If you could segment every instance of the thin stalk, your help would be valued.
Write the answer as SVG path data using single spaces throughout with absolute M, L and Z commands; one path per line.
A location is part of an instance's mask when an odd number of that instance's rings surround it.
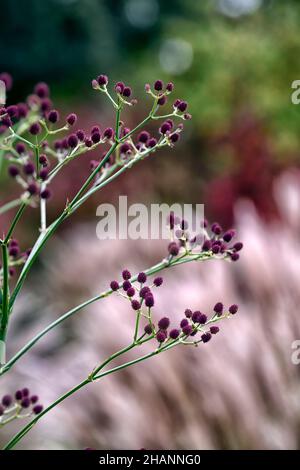
M 1 207 L 0 208 L 0 215 L 3 214 L 8 211 L 22 204 L 23 200 L 20 198 L 19 198 L 5 204 Z
M 1 243 L 2 257 L 2 265 L 3 277 L 2 300 L 2 309 L 0 327 L 0 339 L 4 344 L 5 342 L 9 313 L 9 275 L 8 256 L 8 252 L 7 243 L 3 242 Z M 6 346 L 2 344 L 2 348 Z
M 19 208 L 13 220 L 5 238 L 4 243 L 7 244 L 15 228 L 25 209 L 27 205 L 24 201 L 21 206 Z

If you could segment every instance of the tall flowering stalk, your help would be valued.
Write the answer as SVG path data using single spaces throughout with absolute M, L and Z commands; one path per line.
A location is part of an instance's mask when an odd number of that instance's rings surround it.
M 236 315 L 238 307 L 233 305 L 226 309 L 221 302 L 217 303 L 209 314 L 187 309 L 179 325 L 171 325 L 171 320 L 165 316 L 158 319 L 154 316 L 155 290 L 163 285 L 163 277 L 155 276 L 151 282 L 150 277 L 168 268 L 192 261 L 203 261 L 215 258 L 236 261 L 243 243 L 233 241 L 235 230 L 224 231 L 216 222 L 209 229 L 206 222 L 199 228 L 199 236 L 189 237 L 187 221 L 176 218 L 171 212 L 167 222 L 170 230 L 170 239 L 165 258 L 157 264 L 133 276 L 127 268 L 121 273 L 120 280 L 112 280 L 108 290 L 87 300 L 64 314 L 41 331 L 10 358 L 6 359 L 6 338 L 15 303 L 31 268 L 48 240 L 65 220 L 71 216 L 88 198 L 139 162 L 165 146 L 173 147 L 179 139 L 184 127 L 182 121 L 191 119 L 187 103 L 179 98 L 175 100 L 169 112 L 161 113 L 175 87 L 171 82 L 165 86 L 161 80 L 157 80 L 152 87 L 147 83 L 145 90 L 152 101 L 149 112 L 145 118 L 132 129 L 126 127 L 123 115 L 126 108 L 136 105 L 131 88 L 122 82 L 116 82 L 113 91 L 109 91 L 107 76 L 101 75 L 91 82 L 93 88 L 107 97 L 115 112 L 115 127 L 102 130 L 96 125 L 88 132 L 81 130 L 71 131 L 78 119 L 74 112 L 61 120 L 60 113 L 53 106 L 47 84 L 39 83 L 25 102 L 0 108 L 0 172 L 6 165 L 9 174 L 20 187 L 19 197 L 0 206 L 0 215 L 14 209 L 15 213 L 7 231 L 0 240 L 2 257 L 0 276 L 1 287 L 0 308 L 0 376 L 4 374 L 45 335 L 51 330 L 92 303 L 113 294 L 122 296 L 130 304 L 136 319 L 131 343 L 113 354 L 92 370 L 88 377 L 44 409 L 35 395 L 30 396 L 26 388 L 15 393 L 15 402 L 10 395 L 4 395 L 0 409 L 0 427 L 16 419 L 34 417 L 4 448 L 11 449 L 32 427 L 40 419 L 53 408 L 80 389 L 108 375 L 157 355 L 179 345 L 194 346 L 209 342 L 213 336 L 219 332 L 218 321 Z M 91 161 L 91 171 L 71 201 L 64 201 L 64 208 L 54 220 L 49 222 L 47 215 L 47 207 L 51 198 L 51 184 L 58 174 L 82 155 L 95 150 L 100 151 L 100 159 Z M 14 238 L 14 231 L 24 214 L 29 208 L 39 209 L 40 223 L 36 228 L 37 238 L 32 249 L 21 250 L 19 241 Z M 152 351 L 115 367 L 109 365 L 117 358 L 134 349 L 140 350 L 141 346 L 150 341 L 153 345 Z M 144 127 L 152 121 L 161 121 L 158 130 L 158 136 L 152 136 Z M 8 74 L 1 74 L 0 78 L 10 89 L 12 81 Z

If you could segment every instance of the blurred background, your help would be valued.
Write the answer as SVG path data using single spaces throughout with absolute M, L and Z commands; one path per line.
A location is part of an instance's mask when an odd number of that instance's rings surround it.
M 209 0 L 198 1 L 128 0 L 110 2 L 102 0 L 17 0 L 2 4 L 1 11 L 4 21 L 0 30 L 0 71 L 10 72 L 15 79 L 8 101 L 24 100 L 38 81 L 48 81 L 56 107 L 80 114 L 78 127 L 88 129 L 91 125 L 100 124 L 102 128 L 112 124 L 113 116 L 109 104 L 90 87 L 91 79 L 103 72 L 113 81 L 122 80 L 131 85 L 140 103 L 130 111 L 127 123 L 130 127 L 144 116 L 147 101 L 143 85 L 159 79 L 175 82 L 175 97 L 187 99 L 193 119 L 186 124 L 182 140 L 172 151 L 166 150 L 139 165 L 92 199 L 63 226 L 37 264 L 19 301 L 10 332 L 10 355 L 45 324 L 77 303 L 103 290 L 124 266 L 135 272 L 158 262 L 165 253 L 165 243 L 114 241 L 101 243 L 96 237 L 96 207 L 101 202 L 116 202 L 119 194 L 128 194 L 130 202 L 205 203 L 206 216 L 212 221 L 219 220 L 225 228 L 236 227 L 245 247 L 240 262 L 234 264 L 215 262 L 177 268 L 166 275 L 165 287 L 158 292 L 157 315 L 166 314 L 177 322 L 187 307 L 207 311 L 219 300 L 240 305 L 240 314 L 222 328 L 222 333 L 209 344 L 197 349 L 180 348 L 114 376 L 108 378 L 73 397 L 47 416 L 22 442 L 18 448 L 51 449 L 85 448 L 260 449 L 300 449 L 300 367 L 291 363 L 291 343 L 300 337 L 299 308 L 300 236 L 300 108 L 291 102 L 292 82 L 300 77 L 300 3 L 295 0 Z M 1 394 L 25 385 L 36 390 L 46 404 L 87 375 L 97 362 L 128 342 L 132 331 L 133 318 L 125 303 L 115 297 L 90 307 L 45 339 L 7 375 L 1 379 Z M 89 157 L 84 157 L 59 177 L 50 206 L 50 217 L 58 213 L 89 172 Z M 39 215 L 32 209 L 17 236 L 28 246 L 34 239 L 33 225 Z M 7 178 L 1 182 L 1 200 L 7 201 L 16 189 Z M 11 430 L 1 432 L 0 441 L 6 441 Z

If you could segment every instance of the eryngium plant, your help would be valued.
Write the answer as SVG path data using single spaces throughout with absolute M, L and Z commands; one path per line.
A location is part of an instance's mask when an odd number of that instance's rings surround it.
M 121 295 L 130 303 L 135 320 L 131 343 L 102 361 L 78 384 L 44 409 L 38 402 L 37 395 L 31 395 L 27 388 L 16 391 L 13 398 L 10 394 L 4 395 L 0 409 L 0 427 L 16 419 L 34 417 L 4 448 L 12 449 L 34 424 L 53 408 L 80 389 L 108 375 L 162 353 L 174 347 L 185 345 L 196 346 L 210 341 L 213 336 L 219 332 L 218 321 L 235 315 L 239 307 L 234 304 L 225 309 L 222 303 L 218 301 L 209 314 L 187 308 L 179 325 L 171 325 L 171 320 L 166 316 L 155 318 L 155 290 L 163 285 L 163 278 L 159 276 L 150 277 L 168 268 L 193 261 L 204 261 L 214 258 L 232 261 L 237 261 L 243 243 L 233 241 L 235 230 L 223 231 L 219 224 L 214 222 L 209 229 L 205 221 L 199 229 L 199 235 L 190 239 L 187 222 L 170 213 L 167 221 L 170 231 L 170 242 L 166 251 L 166 257 L 157 264 L 133 276 L 128 269 L 124 269 L 119 280 L 110 281 L 109 289 L 87 300 L 64 314 L 41 331 L 10 358 L 6 359 L 6 339 L 9 323 L 13 317 L 14 306 L 28 274 L 46 243 L 64 221 L 68 218 L 95 193 L 139 162 L 166 146 L 173 147 L 179 139 L 184 127 L 182 121 L 192 118 L 187 111 L 188 104 L 179 98 L 174 101 L 170 111 L 163 114 L 160 109 L 167 104 L 168 97 L 175 89 L 171 82 L 165 86 L 161 80 L 157 80 L 152 87 L 147 83 L 145 90 L 152 102 L 147 116 L 131 130 L 126 126 L 123 115 L 126 108 L 136 105 L 137 101 L 131 98 L 132 90 L 122 82 L 117 82 L 109 92 L 107 76 L 101 75 L 91 82 L 93 88 L 107 97 L 115 113 L 115 127 L 102 130 L 96 125 L 89 132 L 79 129 L 72 131 L 78 119 L 74 112 L 62 119 L 59 112 L 53 108 L 48 85 L 44 83 L 38 83 L 25 102 L 0 108 L 0 170 L 7 166 L 8 173 L 20 187 L 19 197 L 0 206 L 0 215 L 8 211 L 16 210 L 9 227 L 0 240 L 2 255 L 0 278 L 1 286 L 0 309 L 0 375 L 3 375 L 47 333 L 88 305 L 112 294 Z M 53 221 L 47 221 L 47 206 L 51 199 L 51 184 L 58 174 L 82 155 L 98 149 L 100 155 L 98 160 L 92 160 L 90 173 L 72 200 L 62 200 L 62 210 Z M 19 241 L 14 238 L 14 230 L 21 220 L 25 210 L 39 209 L 41 223 L 35 228 L 36 240 L 32 249 L 21 250 Z M 137 349 L 137 358 L 113 367 L 111 362 L 133 349 Z M 151 136 L 145 126 L 152 121 L 160 121 L 157 136 Z M 12 84 L 11 76 L 3 73 L 0 77 L 9 91 Z M 140 354 L 142 344 L 152 342 L 153 346 L 151 353 Z

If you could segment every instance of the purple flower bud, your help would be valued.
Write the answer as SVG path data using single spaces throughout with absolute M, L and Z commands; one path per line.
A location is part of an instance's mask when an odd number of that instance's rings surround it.
M 163 283 L 163 278 L 161 277 L 156 277 L 153 282 L 156 287 L 160 287 Z
M 39 397 L 36 395 L 32 395 L 34 396 L 31 396 L 30 400 L 32 404 L 34 404 L 38 402 Z
M 80 130 L 77 130 L 76 134 L 80 142 L 81 140 L 81 142 L 84 141 L 85 137 L 85 132 L 83 130 L 79 129 Z
M 195 323 L 200 323 L 201 313 L 200 311 L 195 311 L 194 313 L 193 311 L 192 317 L 192 321 Z
M 154 138 L 150 138 L 148 142 L 147 141 L 147 146 L 148 148 L 152 148 L 156 146 L 157 142 L 158 141 Z
M 229 312 L 232 314 L 236 314 L 238 310 L 238 305 L 234 304 L 229 307 Z
M 97 77 L 97 81 L 100 86 L 104 86 L 108 84 L 108 77 L 105 75 L 102 74 Z
M 186 318 L 191 318 L 192 316 L 192 311 L 190 309 L 186 309 L 184 313 L 185 313 Z
M 30 195 L 34 195 L 37 194 L 38 190 L 38 188 L 36 184 L 36 183 L 33 182 L 31 183 L 27 186 L 27 191 L 28 191 Z
M 214 254 L 218 254 L 220 251 L 220 245 L 215 243 L 213 243 L 212 247 L 212 251 Z
M 174 89 L 174 84 L 171 82 L 170 82 L 166 85 L 166 89 L 168 92 L 172 92 Z
M 84 142 L 85 142 L 86 147 L 90 148 L 91 146 L 92 148 L 93 143 L 91 139 L 90 138 L 86 138 Z
M 219 302 L 215 304 L 214 308 L 214 312 L 219 316 L 221 316 L 223 311 L 223 304 L 220 302 Z
M 164 331 L 158 331 L 156 335 L 156 338 L 159 343 L 163 343 L 166 340 L 167 336 L 166 332 Z
M 94 144 L 99 143 L 101 139 L 101 136 L 99 132 L 95 132 L 91 134 L 91 139 Z
M 122 82 L 120 81 L 116 83 L 115 86 L 115 91 L 120 94 L 122 94 L 124 90 L 125 86 L 126 85 Z
M 123 96 L 128 98 L 129 97 L 131 96 L 132 91 L 130 87 L 126 86 L 123 91 L 122 94 Z
M 49 111 L 50 111 L 50 110 L 52 106 L 52 101 L 50 99 L 46 98 L 44 99 L 42 99 L 40 104 L 40 108 L 43 113 L 45 113 Z
M 191 325 L 187 325 L 182 328 L 182 333 L 183 331 L 184 335 L 188 336 L 189 335 L 193 332 L 193 329 Z
M 171 130 L 171 126 L 169 122 L 164 122 L 161 126 L 159 130 L 162 135 L 163 135 L 170 131 Z
M 163 81 L 161 80 L 156 80 L 154 84 L 154 89 L 157 91 L 161 91 L 163 88 Z
M 95 79 L 93 79 L 91 83 L 92 84 L 92 88 L 94 89 L 98 89 L 98 87 L 99 85 L 97 80 Z
M 153 307 L 154 305 L 154 299 L 153 295 L 148 293 L 145 298 L 145 305 L 149 308 Z
M 229 242 L 231 241 L 235 234 L 235 231 L 232 229 L 224 233 L 223 238 L 224 241 L 228 243 Z
M 10 165 L 8 168 L 8 172 L 10 176 L 14 178 L 18 175 L 19 175 L 20 171 L 19 173 L 19 169 L 18 167 L 14 165 Z
M 22 142 L 20 142 L 16 144 L 16 150 L 19 155 L 21 155 L 25 153 L 26 151 L 26 147 L 24 143 Z
M 39 162 L 42 166 L 46 167 L 48 164 L 48 160 L 46 156 L 47 155 L 42 154 L 42 156 L 41 154 L 39 158 Z
M 39 177 L 44 181 L 47 179 L 49 172 L 48 168 L 42 168 L 39 173 Z
M 202 250 L 205 251 L 210 251 L 211 249 L 212 244 L 210 240 L 206 240 L 206 242 L 205 240 L 202 246 Z
M 131 274 L 129 270 L 126 269 L 122 271 L 122 276 L 124 280 L 129 280 L 131 278 Z
M 67 116 L 66 121 L 70 126 L 73 126 L 77 121 L 77 115 L 74 113 L 72 113 Z
M 22 388 L 22 396 L 24 397 L 28 397 L 28 396 L 30 392 L 28 388 L 24 388 L 23 390 Z
M 182 328 L 186 326 L 190 324 L 189 323 L 187 319 L 188 318 L 185 318 L 181 320 L 180 325 L 181 329 Z
M 237 261 L 239 258 L 240 257 L 238 253 L 234 252 L 236 253 L 232 253 L 230 256 L 232 261 Z
M 187 108 L 187 103 L 184 101 L 180 101 L 180 102 L 177 107 L 178 110 L 182 112 L 185 112 Z
M 28 113 L 28 108 L 26 104 L 24 103 L 18 103 L 18 115 L 20 119 L 26 117 Z
M 217 334 L 219 331 L 219 327 L 215 326 L 211 326 L 210 329 L 210 333 L 213 334 Z
M 8 252 L 10 256 L 15 258 L 17 255 L 18 257 L 18 255 L 20 251 L 18 246 L 16 245 L 14 245 L 10 247 Z
M 180 330 L 178 329 L 172 329 L 169 334 L 169 336 L 170 338 L 175 340 L 176 339 L 177 339 L 180 334 Z
M 111 280 L 110 287 L 113 291 L 117 291 L 119 288 L 119 283 L 117 281 L 113 280 L 112 282 Z
M 30 399 L 27 397 L 26 397 L 22 399 L 21 403 L 21 407 L 23 408 L 27 408 L 29 407 L 31 403 L 30 404 Z
M 120 147 L 120 153 L 123 154 L 129 153 L 131 150 L 131 149 L 130 145 L 127 142 L 123 143 Z
M 8 407 L 11 405 L 13 400 L 11 395 L 4 395 L 2 399 L 2 405 L 7 408 Z
M 169 138 L 172 143 L 174 143 L 178 142 L 178 141 L 180 138 L 180 134 L 178 133 L 173 133 Z
M 203 342 L 204 343 L 208 343 L 206 342 L 210 341 L 211 337 L 212 337 L 210 333 L 208 331 L 206 334 L 205 332 L 202 336 L 201 334 L 201 338 Z
M 59 114 L 57 110 L 52 110 L 48 113 L 47 118 L 50 123 L 51 123 L 55 124 L 59 119 Z
M 221 234 L 222 230 L 221 226 L 217 223 L 213 223 L 211 227 L 211 229 L 214 234 L 219 235 Z
M 166 330 L 169 326 L 170 325 L 170 321 L 168 317 L 164 317 L 160 319 L 158 323 L 158 328 L 162 330 Z
M 169 254 L 173 256 L 177 256 L 179 252 L 179 248 L 177 244 L 175 242 L 171 242 L 168 247 L 168 250 Z
M 43 190 L 40 192 L 40 196 L 42 200 L 43 199 L 46 200 L 50 198 L 52 194 L 50 190 L 47 188 Z
M 37 405 L 33 407 L 33 410 L 34 414 L 38 415 L 39 414 L 43 411 L 43 406 L 41 405 Z
M 113 137 L 114 133 L 113 129 L 111 128 L 106 128 L 104 131 L 103 136 L 107 139 L 111 139 Z
M 207 322 L 207 316 L 205 314 L 201 313 L 200 317 L 198 319 L 199 321 L 198 322 L 203 325 Z
M 158 105 L 162 106 L 166 104 L 167 100 L 167 97 L 164 95 L 160 97 L 157 102 L 158 104 Z
M 43 82 L 41 82 L 37 84 L 34 89 L 35 94 L 41 98 L 45 98 L 49 96 L 49 88 L 47 84 Z
M 138 141 L 142 143 L 147 143 L 150 137 L 150 136 L 149 132 L 145 131 L 143 131 L 139 134 L 138 139 Z
M 22 392 L 21 390 L 17 390 L 15 394 L 16 401 L 17 400 L 21 400 L 23 396 Z
M 140 283 L 145 283 L 147 279 L 147 275 L 143 272 L 142 272 L 138 274 L 137 281 Z
M 147 324 L 144 329 L 145 333 L 149 335 L 152 334 L 152 328 L 150 324 Z
M 236 251 L 238 251 L 242 250 L 243 246 L 243 243 L 241 242 L 237 242 L 233 245 L 233 249 Z
M 150 293 L 151 293 L 150 288 L 148 286 L 144 286 L 140 291 L 140 297 L 144 299 L 145 299 L 146 295 Z
M 37 122 L 35 123 L 34 123 L 30 126 L 29 131 L 32 135 L 36 135 L 40 134 L 41 130 L 41 127 L 39 123 Z
M 11 105 L 6 108 L 6 110 L 8 115 L 12 118 L 17 116 L 18 112 L 18 107 L 15 105 Z
M 140 301 L 139 303 L 138 301 L 134 299 L 131 301 L 131 305 L 134 311 L 135 310 L 139 310 L 141 307 Z
M 33 163 L 31 162 L 29 162 L 24 165 L 23 170 L 26 175 L 30 175 L 34 174 L 35 170 L 35 167 Z
M 78 144 L 78 138 L 76 134 L 71 134 L 68 138 L 67 140 L 68 144 L 71 148 L 75 148 Z
M 127 292 L 126 292 L 128 297 L 133 297 L 135 294 L 135 289 L 133 287 L 129 287 L 127 290 Z

